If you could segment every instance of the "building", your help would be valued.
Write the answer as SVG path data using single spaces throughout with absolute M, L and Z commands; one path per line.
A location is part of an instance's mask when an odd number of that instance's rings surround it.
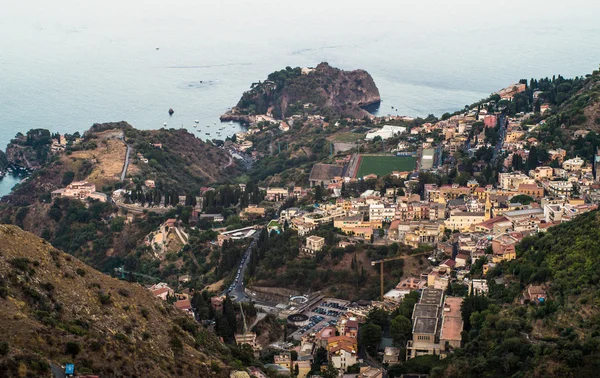
M 574 189 L 573 184 L 567 181 L 551 181 L 547 183 L 547 189 L 549 193 L 553 195 L 558 196 L 570 197 Z
M 260 345 L 257 341 L 257 335 L 253 332 L 247 332 L 243 334 L 235 334 L 234 336 L 236 344 L 240 345 L 245 344 L 246 344 L 250 345 L 255 352 L 259 351 L 262 349 Z
M 574 157 L 576 158 L 569 159 L 563 162 L 562 166 L 564 170 L 571 171 L 577 171 L 581 170 L 584 164 L 584 160 L 579 157 Z
M 373 131 L 367 133 L 365 139 L 368 140 L 372 140 L 378 136 L 383 140 L 391 138 L 397 135 L 402 134 L 406 132 L 406 127 L 386 125 L 384 125 L 381 129 Z
M 529 171 L 529 176 L 534 179 L 538 181 L 548 179 L 553 177 L 553 168 L 546 166 L 542 166 Z
M 384 364 L 386 363 L 390 365 L 395 364 L 397 364 L 400 360 L 400 350 L 399 348 L 391 347 L 386 347 L 384 350 L 383 362 Z
M 341 177 L 343 172 L 343 166 L 339 165 L 327 164 L 314 164 L 311 170 L 309 178 L 309 182 L 311 187 L 318 185 L 323 185 L 328 184 L 336 177 Z
M 317 235 L 314 235 L 307 237 L 305 247 L 302 248 L 302 252 L 307 255 L 314 256 L 316 252 L 320 251 L 323 247 L 325 244 L 325 240 L 323 237 L 315 236 Z
M 193 317 L 194 316 L 194 312 L 189 299 L 184 299 L 174 302 L 174 306 L 179 309 L 185 312 L 189 315 Z
M 407 342 L 406 357 L 408 359 L 424 355 L 439 355 L 444 356 L 451 352 L 454 348 L 460 347 L 463 325 L 460 308 L 461 308 L 463 298 L 448 297 L 444 299 L 444 290 L 427 288 L 422 291 L 419 303 L 415 304 L 412 317 L 413 323 L 413 339 Z
M 291 371 L 291 364 L 292 366 L 291 356 L 288 352 L 284 354 L 279 354 L 274 356 L 274 364 L 275 364 L 283 368 L 285 368 L 289 371 Z
M 86 181 L 77 181 L 70 184 L 65 188 L 52 191 L 51 196 L 53 198 L 62 198 L 60 197 L 72 198 L 81 200 L 90 199 L 94 199 L 102 202 L 106 202 L 108 200 L 108 196 L 104 193 L 96 192 L 96 186 L 93 184 Z
M 334 367 L 338 369 L 345 370 L 350 366 L 356 364 L 358 360 L 357 355 L 357 350 L 352 347 L 351 345 L 343 343 L 333 347 L 329 351 L 329 358 Z
M 484 212 L 458 212 L 451 214 L 448 219 L 444 221 L 445 228 L 451 230 L 466 231 L 470 230 L 471 226 L 485 221 L 486 217 Z
M 284 201 L 289 197 L 289 190 L 286 188 L 279 188 L 275 187 L 277 188 L 267 188 L 266 193 L 265 199 L 269 201 L 279 202 Z
M 499 182 L 501 189 L 508 190 L 517 190 L 520 184 L 534 184 L 535 180 L 520 172 L 511 172 L 509 173 L 498 173 L 499 178 Z
M 211 305 L 215 312 L 222 313 L 223 311 L 223 305 L 224 299 L 223 297 L 215 296 L 213 297 L 211 297 Z
M 535 199 L 539 199 L 543 197 L 544 195 L 544 189 L 540 187 L 536 184 L 520 184 L 518 187 L 518 194 L 521 195 L 527 195 Z

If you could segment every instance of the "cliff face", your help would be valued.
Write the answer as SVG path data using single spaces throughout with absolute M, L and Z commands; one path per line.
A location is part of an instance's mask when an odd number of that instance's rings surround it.
M 59 365 L 69 362 L 74 363 L 78 374 L 93 374 L 102 376 L 139 377 L 229 377 L 228 368 L 224 362 L 228 349 L 190 317 L 171 305 L 156 298 L 144 287 L 115 279 L 94 270 L 78 260 L 53 248 L 44 241 L 14 226 L 0 225 L 0 331 L 0 377 L 32 376 L 41 377 L 51 376 L 49 365 Z
M 8 164 L 8 160 L 6 155 L 4 152 L 0 150 L 0 171 L 4 169 Z
M 289 68 L 270 74 L 267 80 L 261 83 L 254 84 L 251 90 L 244 93 L 236 107 L 229 113 L 223 116 L 224 119 L 236 118 L 240 119 L 250 115 L 267 113 L 271 111 L 276 118 L 283 118 L 296 114 L 317 114 L 325 116 L 333 116 L 359 118 L 369 114 L 362 108 L 381 101 L 379 91 L 372 77 L 364 70 L 345 71 L 332 67 L 327 63 L 321 63 L 315 69 L 304 71 L 299 68 L 293 69 Z
M 18 133 L 7 146 L 6 151 L 6 156 L 8 163 L 30 169 L 39 169 L 47 160 L 50 155 L 50 147 L 52 143 L 50 132 L 44 129 L 32 129 L 25 135 Z

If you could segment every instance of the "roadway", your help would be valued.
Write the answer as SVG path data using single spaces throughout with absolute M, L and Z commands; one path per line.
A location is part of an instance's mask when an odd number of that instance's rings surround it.
M 239 273 L 239 277 L 236 272 L 236 277 L 233 282 L 229 287 L 223 294 L 228 292 L 233 302 L 248 302 L 252 300 L 246 295 L 245 291 L 244 278 L 245 272 L 248 266 L 252 249 L 257 243 L 258 238 L 260 235 L 260 230 L 258 230 L 254 235 L 252 240 L 245 251 L 241 261 L 237 270 Z
M 131 148 L 123 139 L 123 143 L 125 143 L 127 150 L 126 148 L 126 153 L 124 165 L 123 170 L 121 176 L 121 181 L 124 181 L 127 173 L 128 167 L 130 162 L 130 158 L 129 158 L 131 150 Z

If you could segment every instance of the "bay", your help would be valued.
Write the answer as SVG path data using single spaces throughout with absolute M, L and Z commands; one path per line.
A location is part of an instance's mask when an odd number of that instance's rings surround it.
M 53 2 L 42 0 L 4 1 L 0 19 L 0 130 L 0 146 L 5 146 L 16 133 L 35 128 L 45 128 L 63 133 L 87 130 L 93 123 L 126 120 L 137 128 L 184 127 L 205 139 L 207 131 L 213 139 L 219 126 L 219 116 L 237 103 L 243 91 L 275 70 L 288 66 L 314 66 L 323 61 L 344 69 L 362 68 L 372 74 L 384 100 L 377 115 L 392 114 L 422 116 L 454 111 L 522 78 L 583 75 L 597 68 L 600 61 L 600 27 L 596 20 L 600 3 L 585 1 L 506 1 L 502 3 L 489 3 L 472 0 L 427 0 L 416 2 L 384 0 L 362 1 L 306 0 L 302 2 L 267 0 L 223 0 L 216 2 L 185 0 L 170 2 L 155 0 L 64 0 Z M 228 134 L 239 130 L 239 125 L 225 125 Z M 1 183 L 0 195 L 6 194 L 8 184 Z M 176 111 L 172 118 L 167 114 L 170 107 Z M 200 128 L 193 129 L 195 119 L 199 121 Z

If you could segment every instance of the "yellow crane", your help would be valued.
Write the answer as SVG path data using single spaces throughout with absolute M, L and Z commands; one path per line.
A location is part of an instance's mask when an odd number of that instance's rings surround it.
M 413 257 L 430 253 L 431 252 L 423 252 L 425 253 L 421 253 L 410 255 L 406 255 L 387 258 L 372 261 L 370 265 L 375 266 L 376 264 L 380 264 L 380 296 L 382 303 L 384 299 L 384 263 L 387 262 L 391 261 L 400 260 L 407 258 Z

